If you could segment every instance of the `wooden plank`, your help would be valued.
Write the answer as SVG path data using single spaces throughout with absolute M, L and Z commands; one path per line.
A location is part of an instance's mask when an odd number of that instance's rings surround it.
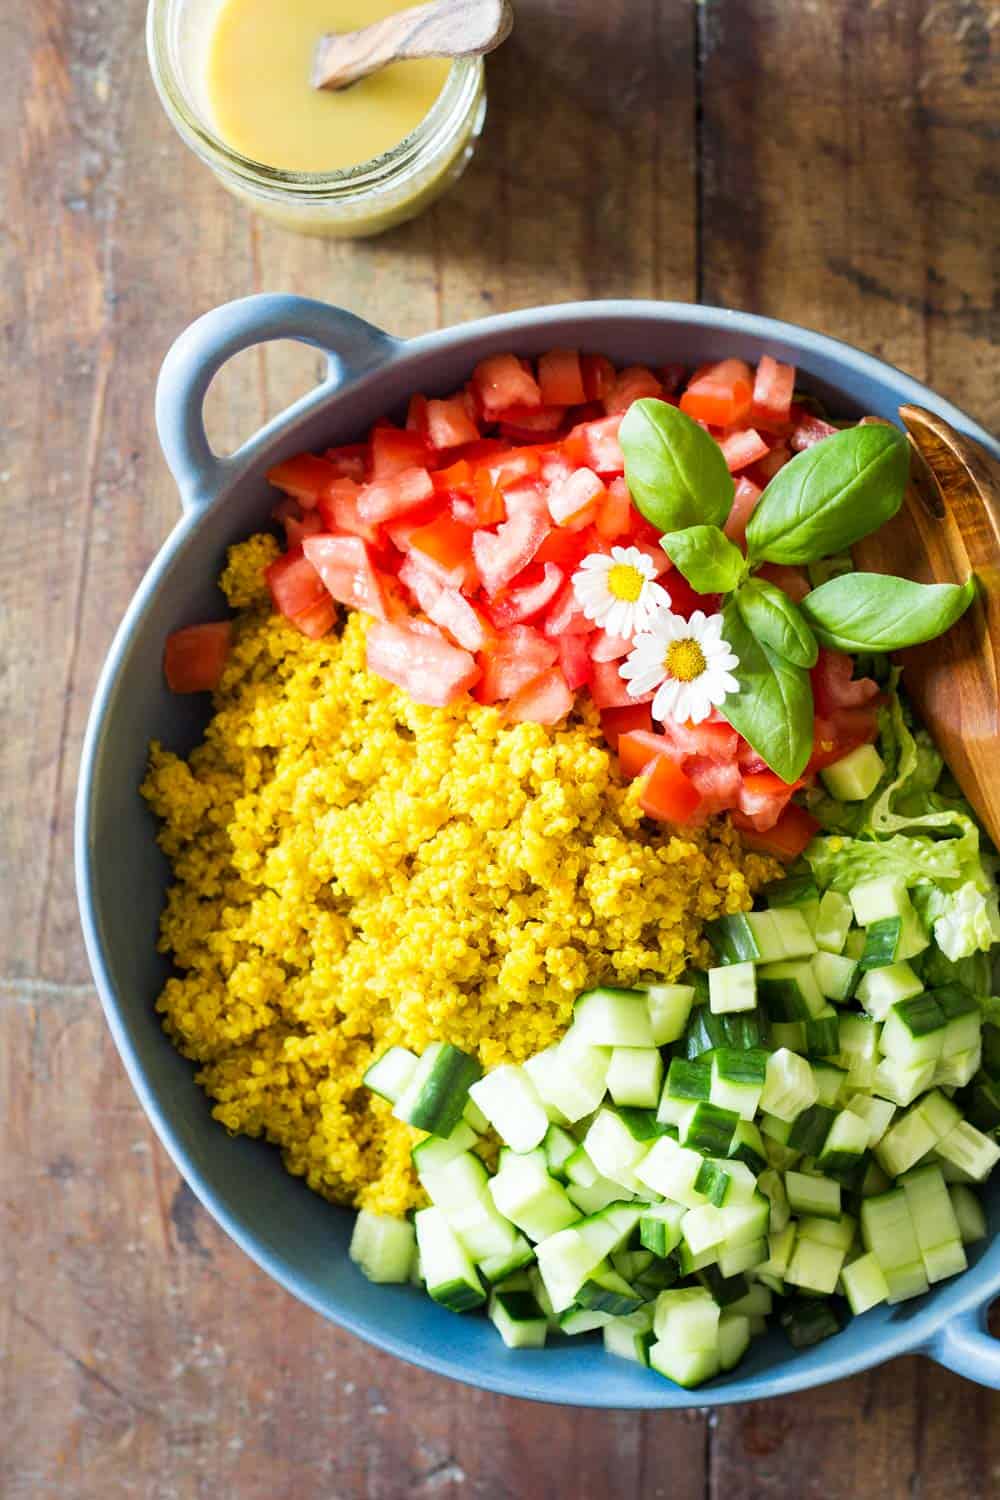
M 751 0 L 740 6 L 709 0 L 700 8 L 703 67 L 702 286 L 705 299 L 797 320 L 861 346 L 905 368 L 995 427 L 1000 419 L 1000 300 L 997 296 L 996 228 L 1000 214 L 1000 185 L 996 172 L 1000 77 L 990 62 L 990 25 L 985 9 L 955 0 L 919 0 L 861 5 L 844 0 L 791 7 L 780 0 Z

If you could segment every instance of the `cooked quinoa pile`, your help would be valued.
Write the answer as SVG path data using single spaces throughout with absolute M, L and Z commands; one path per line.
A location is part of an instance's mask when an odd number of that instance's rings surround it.
M 331 1200 L 398 1214 L 422 1199 L 409 1162 L 416 1131 L 392 1118 L 389 1106 L 361 1086 L 364 1069 L 391 1043 L 418 1050 L 441 1038 L 478 1054 L 484 1066 L 523 1058 L 553 1042 L 569 1022 L 576 993 L 602 977 L 628 985 L 643 976 L 675 977 L 691 962 L 707 959 L 699 931 L 705 918 L 746 908 L 775 866 L 743 850 L 727 822 L 672 837 L 644 820 L 632 789 L 621 781 L 589 702 L 565 728 L 504 724 L 500 711 L 467 702 L 444 709 L 425 708 L 365 669 L 365 618 L 353 613 L 340 634 L 311 641 L 271 611 L 261 569 L 277 554 L 277 543 L 263 534 L 232 548 L 221 586 L 239 614 L 231 653 L 203 742 L 186 761 L 154 743 L 143 793 L 162 823 L 159 839 L 175 873 L 162 922 L 161 948 L 177 965 L 158 1002 L 168 1034 L 191 1060 L 223 1126 L 279 1144 L 289 1169 Z

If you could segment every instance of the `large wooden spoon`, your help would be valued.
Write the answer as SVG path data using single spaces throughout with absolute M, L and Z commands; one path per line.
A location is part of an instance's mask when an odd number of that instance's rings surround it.
M 906 405 L 899 410 L 913 448 L 912 478 L 906 501 L 894 520 L 854 547 L 855 564 L 865 570 L 896 574 L 927 583 L 964 582 L 973 571 L 981 584 L 979 597 L 957 624 L 941 638 L 899 653 L 907 692 L 995 845 L 1000 846 L 1000 465 L 934 413 Z
M 311 81 L 314 88 L 340 90 L 392 62 L 406 58 L 478 56 L 494 49 L 508 37 L 514 21 L 509 0 L 435 0 L 396 13 L 357 31 L 322 35 L 314 50 Z

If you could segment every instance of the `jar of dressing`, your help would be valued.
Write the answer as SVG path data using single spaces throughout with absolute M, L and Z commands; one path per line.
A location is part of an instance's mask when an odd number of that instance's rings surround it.
M 358 28 L 405 7 L 405 0 L 150 0 L 147 18 L 147 46 L 152 75 L 163 106 L 180 136 L 227 188 L 259 212 L 300 233 L 343 237 L 375 235 L 415 215 L 458 178 L 471 156 L 485 117 L 484 69 L 481 57 L 398 62 L 338 93 L 313 90 L 308 80 L 312 47 L 324 31 Z

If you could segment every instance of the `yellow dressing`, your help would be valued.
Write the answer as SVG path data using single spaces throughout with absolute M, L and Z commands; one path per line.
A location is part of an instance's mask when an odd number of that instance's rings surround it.
M 232 149 L 258 162 L 287 171 L 324 172 L 356 166 L 393 148 L 426 116 L 441 91 L 451 65 L 442 58 L 395 63 L 340 93 L 312 89 L 309 81 L 312 51 L 322 33 L 359 28 L 405 8 L 398 0 L 224 0 L 210 40 L 206 65 L 207 96 L 218 134 Z

